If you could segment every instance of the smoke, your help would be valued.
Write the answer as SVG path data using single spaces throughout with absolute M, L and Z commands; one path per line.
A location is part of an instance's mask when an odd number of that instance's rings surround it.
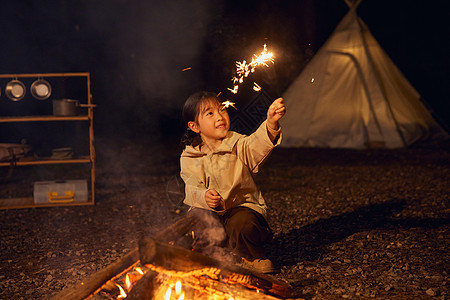
M 221 261 L 229 263 L 232 262 L 236 262 L 240 259 L 237 255 L 232 253 L 230 249 L 226 247 L 228 238 L 224 226 L 221 221 L 219 216 L 215 213 L 204 209 L 196 208 L 192 208 L 188 214 L 197 218 L 198 222 L 194 229 L 194 233 L 195 237 L 193 245 L 193 250 Z
M 95 48 L 94 56 L 100 61 L 94 63 L 103 70 L 97 70 L 93 76 L 93 86 L 103 98 L 95 99 L 99 106 L 98 111 L 101 115 L 102 121 L 112 125 L 121 124 L 114 132 L 130 129 L 152 134 L 153 137 L 164 134 L 171 130 L 166 127 L 179 127 L 179 114 L 182 104 L 189 94 L 202 87 L 203 83 L 200 79 L 200 69 L 204 40 L 208 30 L 208 25 L 220 9 L 219 1 L 198 0 L 196 1 L 136 1 L 131 3 L 127 1 L 90 1 L 85 3 L 84 25 L 79 27 L 88 26 L 92 39 L 102 39 L 102 44 Z M 183 72 L 182 70 L 189 67 L 192 69 Z

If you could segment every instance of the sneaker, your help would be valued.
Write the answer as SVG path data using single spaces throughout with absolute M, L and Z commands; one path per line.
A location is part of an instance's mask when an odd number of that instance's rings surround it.
M 243 260 L 242 266 L 245 268 L 262 273 L 276 273 L 276 269 L 271 260 L 267 259 L 256 259 L 252 261 L 246 260 L 248 259 L 243 258 L 242 260 Z

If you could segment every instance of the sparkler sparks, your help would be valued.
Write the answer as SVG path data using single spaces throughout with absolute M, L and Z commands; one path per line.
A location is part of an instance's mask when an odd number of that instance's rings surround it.
M 233 88 L 228 88 L 233 94 L 237 93 L 239 88 L 239 84 L 243 83 L 244 78 L 248 77 L 250 73 L 253 73 L 258 66 L 262 66 L 269 67 L 268 63 L 274 63 L 274 57 L 273 53 L 268 51 L 265 43 L 264 48 L 260 55 L 255 54 L 250 63 L 247 63 L 245 60 L 241 62 L 237 61 L 236 64 L 236 72 L 237 76 L 233 77 L 232 81 L 234 85 Z
M 235 109 L 238 109 L 235 107 L 235 103 L 228 100 L 223 102 L 222 103 L 223 107 L 222 110 L 228 108 L 230 106 L 231 106 Z
M 254 83 L 253 90 L 257 92 L 258 92 L 262 89 L 261 88 L 255 81 Z
M 228 88 L 229 91 L 234 94 L 237 94 L 239 89 L 239 84 L 242 84 L 245 78 L 255 71 L 258 66 L 262 66 L 269 67 L 269 63 L 274 63 L 274 57 L 273 53 L 268 51 L 265 43 L 264 48 L 262 52 L 258 55 L 254 54 L 254 56 L 249 64 L 245 60 L 241 62 L 236 61 L 236 74 L 238 75 L 232 78 L 233 88 Z M 236 109 L 234 102 L 228 100 L 223 102 L 222 101 L 223 108 L 221 109 L 225 109 L 231 106 Z M 253 91 L 259 92 L 262 88 L 254 81 Z

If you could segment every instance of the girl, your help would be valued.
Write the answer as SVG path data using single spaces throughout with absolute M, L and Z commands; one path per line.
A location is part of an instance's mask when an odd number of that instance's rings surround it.
M 242 257 L 244 266 L 264 273 L 274 272 L 274 266 L 265 254 L 264 245 L 272 240 L 272 232 L 266 221 L 266 204 L 253 178 L 272 150 L 282 140 L 279 119 L 286 113 L 282 97 L 275 100 L 268 109 L 267 118 L 253 134 L 246 136 L 229 130 L 230 120 L 227 112 L 216 94 L 202 91 L 192 95 L 186 100 L 181 114 L 188 127 L 182 142 L 185 146 L 180 159 L 181 170 L 180 174 L 185 183 L 185 196 L 184 203 L 191 206 L 189 213 L 197 216 L 201 219 L 200 228 L 195 228 L 196 242 L 193 249 L 214 257 L 212 251 L 226 242 L 233 252 Z

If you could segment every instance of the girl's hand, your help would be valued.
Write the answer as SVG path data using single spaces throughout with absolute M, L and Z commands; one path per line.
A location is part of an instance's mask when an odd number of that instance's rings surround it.
M 217 208 L 220 204 L 222 198 L 221 197 L 214 189 L 209 189 L 211 190 L 206 191 L 205 196 L 205 200 L 208 206 L 214 209 L 215 208 Z
M 278 130 L 279 126 L 279 121 L 283 116 L 286 112 L 286 108 L 283 102 L 283 98 L 278 98 L 271 104 L 268 110 L 267 115 L 267 123 L 269 127 L 275 130 Z

